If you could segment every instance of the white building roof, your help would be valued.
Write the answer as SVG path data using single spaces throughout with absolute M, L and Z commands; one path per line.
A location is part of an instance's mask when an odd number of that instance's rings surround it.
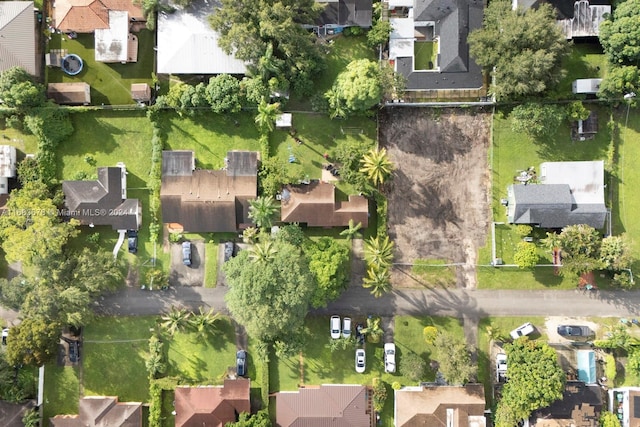
M 209 25 L 208 16 L 214 13 L 216 6 L 215 2 L 203 0 L 195 0 L 189 7 L 170 13 L 159 13 L 157 26 L 158 32 L 157 72 L 161 74 L 219 74 L 223 73 L 236 74 L 245 74 L 246 70 L 245 63 L 231 55 L 227 55 L 218 45 L 219 35 Z
M 596 94 L 599 90 L 602 79 L 598 78 L 591 79 L 578 79 L 572 82 L 572 91 L 577 94 L 579 93 L 592 94 Z
M 6 145 L 0 145 L 0 177 L 16 177 L 16 148 L 12 146 Z
M 389 59 L 395 59 L 401 57 L 414 57 L 414 51 L 415 29 L 413 16 L 409 16 L 408 18 L 390 18 L 389 21 L 392 27 L 392 31 L 390 35 L 389 48 Z
M 290 128 L 292 125 L 292 113 L 281 113 L 276 120 L 276 128 Z
M 124 11 L 119 11 L 109 10 L 109 29 L 95 29 L 95 60 L 99 62 L 127 62 L 128 58 L 128 43 L 129 23 L 128 12 Z
M 604 161 L 575 161 L 573 162 L 546 162 L 541 164 L 540 178 L 540 182 L 544 184 L 568 184 L 574 199 L 578 205 L 587 204 L 604 204 Z

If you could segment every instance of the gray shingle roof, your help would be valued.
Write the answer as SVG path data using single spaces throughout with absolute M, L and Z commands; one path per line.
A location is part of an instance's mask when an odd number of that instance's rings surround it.
M 30 75 L 39 75 L 36 65 L 36 47 L 34 27 L 34 6 L 33 2 L 27 1 L 2 1 L 0 4 L 0 36 L 3 40 L 0 44 L 0 72 L 16 66 L 21 67 L 27 71 Z
M 372 0 L 338 0 L 340 1 L 327 3 L 324 9 L 318 18 L 317 25 L 331 25 L 350 26 L 371 27 L 372 23 Z

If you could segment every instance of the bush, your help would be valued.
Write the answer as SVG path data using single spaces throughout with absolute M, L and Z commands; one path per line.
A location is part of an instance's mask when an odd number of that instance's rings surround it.
M 392 389 L 395 390 L 400 390 L 402 388 L 402 384 L 400 382 L 396 381 L 395 380 L 392 384 Z
M 387 200 L 381 192 L 375 192 L 374 198 L 375 196 L 377 215 L 377 236 L 384 238 L 387 234 Z
M 399 368 L 401 375 L 411 380 L 416 382 L 421 380 L 424 375 L 426 367 L 426 363 L 424 359 L 414 352 L 408 352 L 408 354 L 404 355 L 400 360 Z
M 169 241 L 172 243 L 176 243 L 180 242 L 183 238 L 183 234 L 179 233 L 169 233 Z
M 532 233 L 533 229 L 533 227 L 529 225 L 523 224 L 519 224 L 515 226 L 515 231 L 519 236 L 524 237 L 528 236 Z
M 387 394 L 386 383 L 378 378 L 374 378 L 372 387 L 373 399 L 373 407 L 376 412 L 382 411 L 384 405 L 387 398 Z
M 426 326 L 423 330 L 423 335 L 425 340 L 427 344 L 433 344 L 438 334 L 438 331 L 436 327 L 432 326 Z
M 150 399 L 149 416 L 148 423 L 149 427 L 162 427 L 161 417 L 162 405 L 162 389 L 156 381 L 152 381 L 150 385 L 150 391 L 149 389 Z
M 262 374 L 260 380 L 261 388 L 261 392 L 262 408 L 268 411 L 269 405 L 269 385 L 270 381 L 269 370 L 269 364 L 268 360 L 266 361 L 262 360 Z
M 100 234 L 99 232 L 95 232 L 87 236 L 86 241 L 89 243 L 94 244 L 98 244 L 100 240 Z
M 18 130 L 23 130 L 23 122 L 20 116 L 16 115 L 12 115 L 8 117 L 7 117 L 5 123 L 7 127 L 12 128 Z
M 607 354 L 605 357 L 605 375 L 608 379 L 610 382 L 609 384 L 613 385 L 616 377 L 617 375 L 617 371 L 615 357 L 611 354 Z

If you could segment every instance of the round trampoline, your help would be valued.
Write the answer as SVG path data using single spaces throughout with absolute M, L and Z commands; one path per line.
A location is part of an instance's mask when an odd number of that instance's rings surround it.
M 74 54 L 68 54 L 63 58 L 61 63 L 61 67 L 64 72 L 69 75 L 74 76 L 78 74 L 82 71 L 83 67 L 83 61 L 78 55 Z

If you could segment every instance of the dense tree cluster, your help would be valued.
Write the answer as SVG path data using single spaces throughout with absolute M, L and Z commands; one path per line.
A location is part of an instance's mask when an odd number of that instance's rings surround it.
M 436 337 L 433 344 L 436 349 L 436 355 L 440 371 L 447 382 L 452 385 L 462 385 L 470 381 L 476 374 L 476 368 L 471 361 L 471 349 L 468 345 L 463 337 L 458 337 L 449 333 L 439 332 Z
M 252 64 L 253 73 L 261 75 L 265 83 L 274 78 L 279 81 L 278 85 L 284 89 L 290 88 L 298 95 L 310 95 L 313 87 L 312 81 L 324 68 L 324 55 L 313 34 L 303 28 L 301 24 L 313 24 L 322 8 L 315 0 L 222 0 L 220 8 L 210 18 L 211 27 L 220 33 L 219 46 L 229 54 L 234 53 L 236 57 Z
M 561 399 L 563 394 L 565 375 L 558 361 L 558 357 L 555 350 L 546 343 L 529 340 L 525 337 L 505 345 L 505 349 L 509 368 L 507 372 L 508 381 L 502 389 L 502 397 L 498 404 L 496 413 L 495 422 L 496 427 L 512 427 L 528 417 L 534 410 L 546 407 L 556 400 Z
M 542 4 L 537 8 L 532 8 L 524 12 L 520 10 L 512 11 L 512 2 L 507 0 L 495 0 L 490 2 L 485 10 L 483 25 L 481 29 L 473 31 L 468 38 L 470 53 L 484 70 L 493 74 L 492 90 L 497 99 L 504 101 L 523 99 L 544 93 L 557 84 L 561 76 L 561 62 L 568 52 L 568 44 L 556 21 L 555 10 L 548 4 Z
M 626 0 L 618 2 L 609 18 L 599 25 L 599 38 L 610 65 L 610 69 L 600 87 L 599 96 L 606 98 L 621 98 L 624 94 L 640 91 L 640 73 L 638 69 L 638 62 L 640 58 L 640 0 Z
M 344 117 L 350 114 L 366 111 L 380 102 L 382 94 L 380 75 L 380 69 L 377 63 L 366 59 L 361 59 L 350 62 L 347 66 L 345 70 L 338 75 L 332 87 L 325 95 L 329 104 L 329 110 L 331 117 Z

